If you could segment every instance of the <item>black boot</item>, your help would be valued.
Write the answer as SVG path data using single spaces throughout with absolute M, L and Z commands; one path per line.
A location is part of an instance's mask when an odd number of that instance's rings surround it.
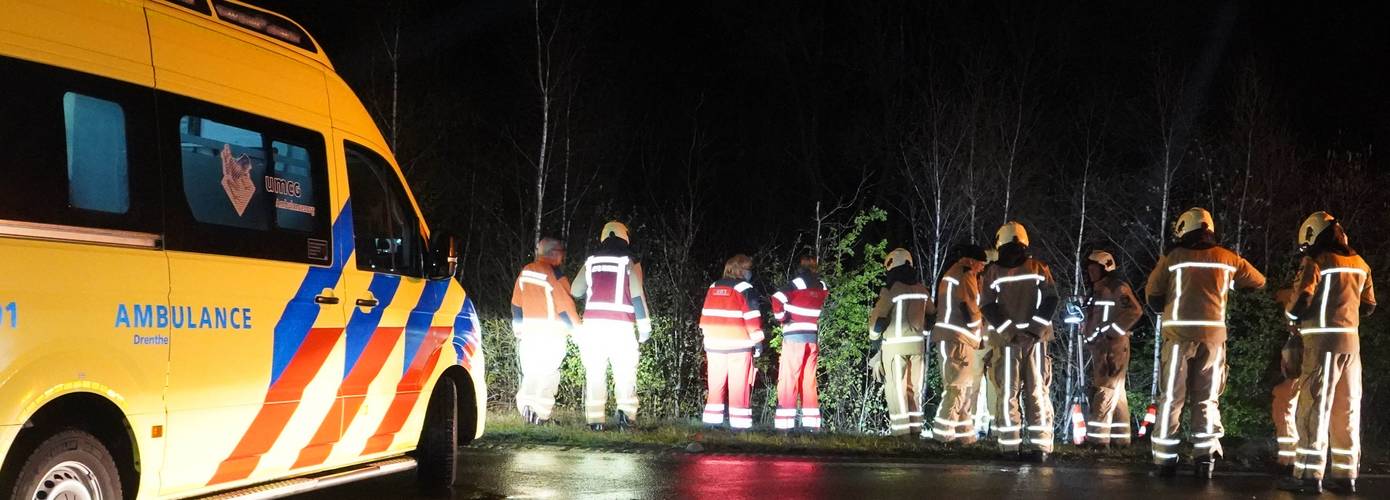
M 1025 462 L 1039 464 L 1046 462 L 1049 457 L 1049 454 L 1041 450 L 1031 450 L 1022 453 L 1020 458 Z
M 1322 482 L 1318 479 L 1299 479 L 1291 476 L 1287 476 L 1280 479 L 1276 486 L 1279 489 L 1299 493 L 1306 493 L 1319 494 L 1323 492 Z
M 534 424 L 538 421 L 535 413 L 530 406 L 525 406 L 522 411 L 523 421 L 527 424 Z
M 592 424 L 589 424 L 590 431 L 601 432 L 605 430 L 605 425 L 601 423 L 596 423 Z
M 1153 473 L 1156 477 L 1165 478 L 1171 478 L 1175 476 L 1177 472 L 1177 464 L 1175 461 L 1165 462 L 1166 463 L 1156 465 Z
M 1194 476 L 1200 479 L 1211 479 L 1215 468 L 1216 458 L 1211 456 L 1207 456 L 1205 457 L 1199 457 L 1194 460 Z
M 1340 494 L 1349 495 L 1357 493 L 1356 478 L 1335 478 L 1330 480 L 1327 489 Z

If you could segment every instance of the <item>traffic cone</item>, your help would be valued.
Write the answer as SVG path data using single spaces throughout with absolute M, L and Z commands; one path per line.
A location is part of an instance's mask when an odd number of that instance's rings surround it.
M 1156 422 L 1156 405 L 1152 404 L 1147 409 L 1142 423 L 1139 429 L 1138 436 L 1142 438 L 1147 435 L 1148 428 Z
M 1086 438 L 1087 432 L 1086 424 L 1080 403 L 1074 403 L 1072 409 L 1071 416 L 1072 428 L 1073 444 L 1078 445 L 1082 444 Z

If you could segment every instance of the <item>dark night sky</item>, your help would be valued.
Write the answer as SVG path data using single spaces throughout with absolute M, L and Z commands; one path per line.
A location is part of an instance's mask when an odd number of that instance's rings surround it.
M 654 205 L 661 196 L 644 194 L 671 182 L 669 165 L 687 149 L 696 117 L 704 133 L 705 173 L 721 195 L 703 209 L 712 221 L 734 220 L 749 212 L 808 221 L 813 201 L 843 198 L 890 159 L 855 154 L 862 143 L 880 140 L 871 124 L 900 104 L 873 98 L 874 54 L 883 52 L 880 33 L 899 31 L 909 43 L 932 44 L 931 58 L 962 59 L 972 53 L 1003 61 L 1020 52 L 1037 53 L 1033 92 L 1038 102 L 1037 143 L 1065 142 L 1073 109 L 1099 89 L 1115 94 L 1115 169 L 1146 160 L 1143 118 L 1154 53 L 1176 67 L 1194 69 L 1206 54 L 1216 62 L 1210 84 L 1195 89 L 1205 98 L 1198 124 L 1222 120 L 1230 103 L 1230 80 L 1244 61 L 1256 61 L 1275 104 L 1305 151 L 1364 149 L 1367 145 L 1384 146 L 1390 135 L 1390 106 L 1385 89 L 1390 40 L 1384 27 L 1386 8 L 1305 3 L 1287 6 L 1280 2 L 1082 2 L 1082 6 L 1040 7 L 1031 2 L 941 2 L 942 8 L 895 1 L 888 10 L 821 2 L 619 2 L 567 4 L 567 21 L 583 25 L 581 127 L 590 130 L 588 160 L 605 164 L 620 211 Z M 382 35 L 398 11 L 405 28 L 401 90 L 422 107 L 445 99 L 467 110 L 458 119 L 496 132 L 491 149 L 504 152 L 502 135 L 533 145 L 536 116 L 531 4 L 514 1 L 411 2 L 404 8 L 378 1 L 318 2 L 261 0 L 253 2 L 293 17 L 317 37 L 346 79 L 363 95 L 382 88 Z M 806 137 L 819 148 L 819 167 L 808 172 L 796 153 Z M 898 69 L 900 77 L 921 81 L 954 76 L 915 67 Z M 715 226 L 711 235 L 736 247 L 754 243 Z M 817 126 L 807 136 L 796 116 L 813 108 Z M 661 145 L 644 155 L 635 136 Z M 806 38 L 807 27 L 824 20 L 823 29 Z

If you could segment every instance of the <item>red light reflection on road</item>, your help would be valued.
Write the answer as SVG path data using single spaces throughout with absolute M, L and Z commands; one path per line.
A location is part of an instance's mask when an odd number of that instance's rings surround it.
M 720 500 L 739 500 L 761 498 L 818 498 L 821 463 L 793 458 L 782 459 L 762 457 L 757 458 L 714 455 L 695 458 L 686 462 L 678 468 L 679 482 L 678 490 L 681 498 L 716 498 Z

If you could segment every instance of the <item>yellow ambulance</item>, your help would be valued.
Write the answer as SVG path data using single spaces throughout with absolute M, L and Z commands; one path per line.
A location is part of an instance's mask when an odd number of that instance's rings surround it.
M 457 446 L 482 435 L 485 395 L 481 331 L 470 301 L 454 277 L 459 240 L 428 228 L 375 123 L 308 32 L 286 17 L 232 0 L 5 0 L 0 1 L 0 457 L 0 494 L 20 498 L 173 498 L 217 494 L 271 497 L 414 468 L 428 484 L 451 483 Z

